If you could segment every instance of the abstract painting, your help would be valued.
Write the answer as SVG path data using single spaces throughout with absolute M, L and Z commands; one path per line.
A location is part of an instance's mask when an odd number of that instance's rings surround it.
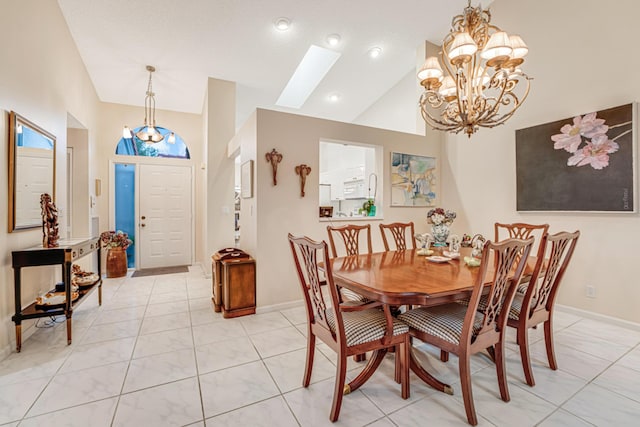
M 434 206 L 436 195 L 436 158 L 416 155 L 392 152 L 391 155 L 391 206 Z
M 516 131 L 517 211 L 575 211 L 598 212 L 636 212 L 635 181 L 635 103 L 579 115 L 565 119 Z

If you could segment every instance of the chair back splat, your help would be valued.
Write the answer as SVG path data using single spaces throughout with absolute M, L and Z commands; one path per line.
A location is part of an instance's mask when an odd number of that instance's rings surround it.
M 541 256 L 540 251 L 544 249 L 540 243 L 543 235 L 547 233 L 549 228 L 549 224 L 538 224 L 516 223 L 507 224 L 503 223 L 495 223 L 494 226 L 496 242 L 506 238 L 527 239 L 530 237 L 535 237 L 534 249 L 533 247 L 529 255 L 534 255 Z M 530 281 L 531 273 L 531 269 L 525 271 L 516 292 L 524 294 Z
M 328 317 L 333 317 L 338 325 L 342 327 L 341 313 L 336 308 L 340 303 L 336 288 L 333 284 L 333 278 L 330 267 L 326 242 L 315 242 L 305 237 L 295 238 L 289 234 L 290 247 L 293 253 L 298 276 L 302 289 L 310 328 L 318 327 L 326 330 L 326 336 L 337 342 L 337 337 L 341 335 L 339 330 L 333 333 L 328 322 Z M 326 266 L 325 279 L 321 279 L 320 273 L 318 269 L 318 262 L 324 262 Z
M 338 257 L 334 238 L 334 234 L 337 234 L 341 236 L 343 241 L 347 256 L 360 254 L 360 232 L 365 230 L 366 236 L 367 251 L 363 253 L 372 253 L 371 234 L 371 228 L 370 224 L 360 226 L 351 224 L 350 225 L 338 226 L 340 227 L 327 226 L 328 233 L 332 256 L 334 258 Z
M 391 234 L 394 240 L 396 246 L 396 250 L 404 250 L 408 249 L 408 240 L 411 244 L 411 249 L 416 249 L 416 243 L 414 227 L 414 222 L 404 223 L 397 222 L 389 224 L 379 224 L 384 246 L 386 251 L 390 251 L 390 248 L 385 231 L 388 230 Z M 407 231 L 409 232 L 409 236 L 407 238 Z
M 469 309 L 466 316 L 471 320 L 475 315 L 480 300 L 484 291 L 484 283 L 491 282 L 490 289 L 486 297 L 487 303 L 480 329 L 474 335 L 472 327 L 467 329 L 467 337 L 463 336 L 462 342 L 467 342 L 482 349 L 493 346 L 506 326 L 509 308 L 515 294 L 516 287 L 510 285 L 518 282 L 521 277 L 535 238 L 523 239 L 510 239 L 496 243 L 488 242 L 484 246 L 478 279 L 469 302 Z M 492 257 L 494 262 L 494 273 L 493 278 L 486 277 L 489 261 Z M 482 340 L 484 334 L 490 334 L 486 347 L 476 341 Z

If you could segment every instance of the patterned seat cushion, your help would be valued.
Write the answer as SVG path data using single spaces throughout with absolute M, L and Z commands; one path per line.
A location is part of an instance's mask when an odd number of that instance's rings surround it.
M 348 301 L 354 301 L 364 303 L 369 302 L 371 301 L 367 298 L 349 289 L 345 288 L 341 288 L 340 290 L 341 296 L 342 294 L 343 301 L 347 302 Z
M 522 281 L 518 284 L 517 289 L 517 293 L 523 295 L 525 294 L 529 286 L 530 282 L 529 283 L 529 278 L 525 278 L 527 279 L 526 281 Z
M 460 341 L 464 320 L 467 310 L 467 306 L 457 303 L 453 303 L 444 305 L 432 307 L 420 307 L 406 312 L 397 317 L 411 327 L 424 333 L 435 336 L 442 339 L 457 345 Z M 475 336 L 482 326 L 483 316 L 481 313 L 476 313 L 473 329 L 473 335 Z
M 369 309 L 367 310 L 348 312 L 343 312 L 342 315 L 344 326 L 347 346 L 352 346 L 378 340 L 383 338 L 386 328 L 386 318 L 384 312 L 378 309 Z M 400 321 L 394 318 L 393 321 L 393 335 L 395 336 L 407 333 L 409 329 L 407 325 Z M 332 311 L 327 311 L 327 321 L 331 329 L 335 334 L 336 328 L 336 322 Z

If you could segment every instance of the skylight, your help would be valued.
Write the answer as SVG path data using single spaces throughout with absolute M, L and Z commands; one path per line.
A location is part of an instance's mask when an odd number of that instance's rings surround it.
M 288 83 L 275 104 L 282 107 L 297 108 L 301 108 L 308 98 L 342 54 L 316 45 L 311 45 L 290 79 Z

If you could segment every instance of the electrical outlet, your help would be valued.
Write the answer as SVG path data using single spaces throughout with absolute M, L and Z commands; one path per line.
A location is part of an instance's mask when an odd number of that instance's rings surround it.
M 595 298 L 596 296 L 596 289 L 594 285 L 587 285 L 586 288 L 586 296 L 591 298 Z

